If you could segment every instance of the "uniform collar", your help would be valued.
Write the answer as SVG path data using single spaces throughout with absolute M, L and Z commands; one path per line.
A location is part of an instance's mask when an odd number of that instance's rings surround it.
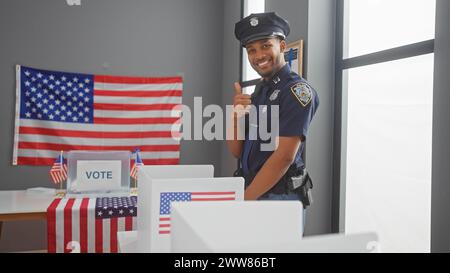
M 280 86 L 280 84 L 284 83 L 289 78 L 291 69 L 290 68 L 289 64 L 286 63 L 270 80 L 266 81 L 264 81 L 264 84 L 273 88 L 276 88 Z

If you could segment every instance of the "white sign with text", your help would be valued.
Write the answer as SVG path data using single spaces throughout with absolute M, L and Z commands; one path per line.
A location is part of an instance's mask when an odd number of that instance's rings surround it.
M 107 191 L 120 189 L 121 185 L 121 160 L 77 160 L 77 169 L 76 190 L 80 191 L 103 190 Z

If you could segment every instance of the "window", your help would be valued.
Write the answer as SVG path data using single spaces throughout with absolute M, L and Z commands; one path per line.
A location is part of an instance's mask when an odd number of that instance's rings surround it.
M 434 45 L 435 1 L 425 0 L 339 0 L 338 17 L 341 21 L 338 41 L 342 48 L 341 55 L 337 56 L 338 72 L 337 90 L 342 96 L 341 121 L 342 131 L 341 135 L 340 198 L 340 230 L 349 233 L 376 231 L 380 239 L 381 250 L 387 252 L 430 252 L 431 206 L 431 166 L 432 116 Z
M 245 17 L 253 13 L 263 13 L 265 10 L 265 0 L 244 0 L 243 17 Z M 256 79 L 260 77 L 254 69 L 253 69 L 248 61 L 247 53 L 244 47 L 242 57 L 242 80 L 244 81 Z M 245 94 L 250 94 L 253 92 L 254 86 L 253 86 L 242 89 Z

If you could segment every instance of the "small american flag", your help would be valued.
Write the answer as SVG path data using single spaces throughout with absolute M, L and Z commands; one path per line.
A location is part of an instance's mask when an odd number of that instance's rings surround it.
M 181 111 L 179 109 L 182 99 L 182 77 L 143 77 L 111 76 L 51 71 L 21 66 L 17 66 L 16 85 L 16 108 L 13 165 L 51 165 L 59 151 L 81 150 L 90 151 L 133 151 L 135 147 L 140 147 L 142 160 L 146 165 L 161 164 L 167 165 L 178 164 L 180 147 L 179 136 Z
M 170 234 L 170 206 L 171 202 L 178 202 L 201 201 L 232 201 L 236 200 L 236 192 L 231 192 L 162 192 L 160 195 L 160 202 L 159 223 L 159 227 L 158 234 Z
M 50 173 L 50 177 L 55 184 L 60 183 L 66 180 L 67 178 L 67 166 L 64 162 L 63 154 L 59 154 L 56 159 L 50 170 L 49 175 Z
M 142 166 L 144 165 L 141 158 L 140 157 L 139 152 L 140 151 L 136 150 L 136 159 L 131 170 L 130 175 L 132 178 L 136 180 L 137 178 L 137 174 L 138 166 Z
M 117 236 L 117 231 L 130 231 L 136 229 L 137 204 L 137 196 L 129 197 L 80 198 L 73 198 L 55 199 L 47 209 L 48 252 L 70 252 L 66 247 L 70 241 L 75 241 L 80 243 L 80 252 L 85 253 L 113 253 L 118 251 Z

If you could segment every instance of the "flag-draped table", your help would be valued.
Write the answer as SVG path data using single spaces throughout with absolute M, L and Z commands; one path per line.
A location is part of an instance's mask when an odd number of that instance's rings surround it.
M 118 252 L 117 241 L 117 232 L 135 230 L 137 226 L 136 218 L 137 212 L 137 196 L 129 197 L 113 197 L 91 198 L 59 198 L 54 200 L 47 209 L 47 214 L 48 252 L 52 253 L 57 252 L 70 252 L 71 248 L 66 246 L 79 244 L 80 252 L 85 253 L 113 253 Z

